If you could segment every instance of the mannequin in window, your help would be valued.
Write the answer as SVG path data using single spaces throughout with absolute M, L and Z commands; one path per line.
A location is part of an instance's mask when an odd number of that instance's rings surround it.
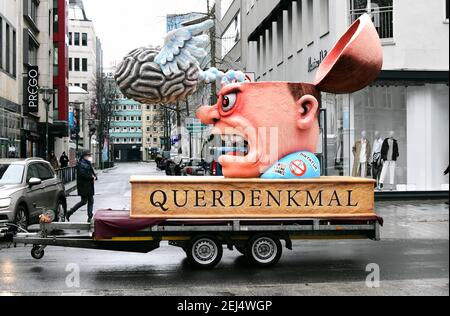
M 379 186 L 379 182 L 382 169 L 383 166 L 381 156 L 382 146 L 384 141 L 379 131 L 375 131 L 375 138 L 373 143 L 372 160 L 372 173 L 373 179 L 377 180 L 376 185 L 377 189 Z
M 391 192 L 394 188 L 395 178 L 396 162 L 399 156 L 398 141 L 394 138 L 395 134 L 393 130 L 392 132 L 391 130 L 389 138 L 385 139 L 383 143 L 381 153 L 381 157 L 383 162 L 383 166 L 381 174 L 380 179 L 379 189 L 382 190 L 384 188 L 384 184 L 387 173 L 389 172 L 390 175 L 389 182 L 391 186 Z
M 362 131 L 361 135 L 361 139 L 357 141 L 353 147 L 354 162 L 352 174 L 353 177 L 367 177 L 367 173 L 368 169 L 367 166 L 370 161 L 370 157 L 372 152 L 371 149 L 371 145 L 367 137 L 367 131 Z

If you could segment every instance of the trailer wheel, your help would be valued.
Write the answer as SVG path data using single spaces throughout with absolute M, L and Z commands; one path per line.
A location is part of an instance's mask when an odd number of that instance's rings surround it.
M 189 262 L 194 266 L 199 268 L 210 269 L 215 267 L 219 263 L 222 258 L 223 254 L 223 249 L 222 245 L 215 237 L 211 236 L 199 236 L 192 239 L 189 244 L 186 251 Z
M 251 264 L 260 267 L 269 267 L 273 266 L 278 262 L 281 257 L 282 253 L 282 245 L 279 239 L 272 235 L 256 235 L 251 238 L 247 244 L 245 251 L 245 255 Z
M 43 248 L 42 250 L 40 246 L 33 246 L 31 250 L 31 255 L 34 259 L 39 260 L 43 258 L 45 254 L 45 252 Z

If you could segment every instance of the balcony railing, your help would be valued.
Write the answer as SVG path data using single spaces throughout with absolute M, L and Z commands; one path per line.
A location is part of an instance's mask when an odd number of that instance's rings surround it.
M 375 26 L 378 32 L 381 39 L 393 39 L 394 32 L 393 29 L 393 6 L 386 6 L 384 7 L 374 7 L 371 9 L 355 9 L 350 11 L 350 22 L 352 23 L 365 13 L 367 13 L 371 16 Z

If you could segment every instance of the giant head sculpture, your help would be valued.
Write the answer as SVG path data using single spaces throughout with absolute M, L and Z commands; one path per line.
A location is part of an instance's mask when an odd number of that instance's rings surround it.
M 284 173 L 284 164 L 277 163 L 286 156 L 298 154 L 290 164 L 290 172 L 301 177 L 305 174 L 304 161 L 309 162 L 319 173 L 316 160 L 306 153 L 314 153 L 319 139 L 319 117 L 321 98 L 321 92 L 340 93 L 352 93 L 364 88 L 375 80 L 382 67 L 383 55 L 379 37 L 370 17 L 364 14 L 351 25 L 320 65 L 314 83 L 270 82 L 261 82 L 255 83 L 224 80 L 225 84 L 220 91 L 217 104 L 209 106 L 201 106 L 197 112 L 197 116 L 204 124 L 213 125 L 212 133 L 242 144 L 247 148 L 241 153 L 233 152 L 224 155 L 219 158 L 225 177 L 238 178 L 248 178 L 259 177 L 264 174 L 271 168 L 278 172 Z M 194 63 L 183 57 L 184 63 L 177 62 L 179 67 L 163 66 L 169 62 L 177 61 L 173 54 L 164 53 L 164 47 L 161 52 L 163 56 L 152 60 L 161 66 L 161 73 L 169 77 L 180 72 L 188 73 Z M 210 75 L 199 70 L 198 80 L 211 81 Z M 172 91 L 178 91 L 176 95 L 186 97 L 187 93 L 180 88 Z M 178 42 L 176 52 L 183 51 L 182 42 Z M 134 69 L 135 76 L 146 77 Z M 138 101 L 145 101 L 140 93 Z M 185 38 L 192 36 L 185 32 Z M 196 39 L 195 43 L 200 45 L 200 41 Z M 123 70 L 118 76 L 123 76 Z M 301 163 L 296 166 L 296 160 Z M 198 35 L 199 28 L 195 29 Z M 127 87 L 133 87 L 132 83 Z M 123 91 L 127 94 L 125 87 Z
M 318 70 L 314 83 L 271 82 L 230 84 L 222 88 L 219 94 L 218 103 L 212 106 L 203 106 L 197 111 L 197 116 L 204 124 L 214 124 L 213 133 L 221 135 L 239 135 L 248 147 L 246 155 L 236 156 L 234 152 L 218 158 L 223 168 L 223 172 L 226 177 L 258 177 L 264 173 L 279 160 L 293 153 L 305 151 L 314 153 L 319 139 L 319 130 L 320 92 L 343 93 L 350 93 L 360 90 L 374 81 L 382 68 L 383 55 L 379 37 L 369 15 L 363 15 L 346 32 L 327 56 Z

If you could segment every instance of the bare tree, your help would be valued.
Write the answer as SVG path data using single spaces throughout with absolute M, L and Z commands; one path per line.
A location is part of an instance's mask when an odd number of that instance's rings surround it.
M 96 120 L 96 131 L 99 148 L 99 163 L 102 168 L 104 164 L 102 153 L 105 145 L 105 140 L 109 140 L 110 134 L 111 122 L 115 112 L 115 101 L 120 93 L 113 77 L 106 76 L 105 74 L 98 74 L 94 85 L 96 97 L 95 108 L 93 110 L 93 114 Z

